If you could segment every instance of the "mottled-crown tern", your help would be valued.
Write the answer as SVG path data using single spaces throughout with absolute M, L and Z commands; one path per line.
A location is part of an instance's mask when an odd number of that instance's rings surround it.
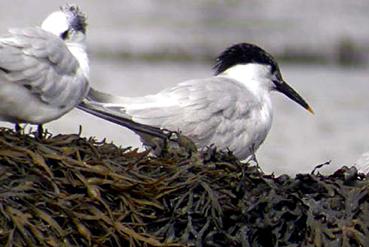
M 88 79 L 89 71 L 88 60 L 85 47 L 86 17 L 77 6 L 68 4 L 60 8 L 60 10 L 52 13 L 45 19 L 40 27 L 19 28 L 9 29 L 8 34 L 0 37 L 0 120 L 18 123 L 42 124 L 59 118 L 80 103 L 87 94 L 89 87 Z
M 158 128 L 179 131 L 194 141 L 199 149 L 214 144 L 217 148 L 231 150 L 235 156 L 242 160 L 251 157 L 266 137 L 272 122 L 272 105 L 270 95 L 270 91 L 279 91 L 312 113 L 313 111 L 303 98 L 283 80 L 280 70 L 274 58 L 264 50 L 253 44 L 241 43 L 228 48 L 217 58 L 215 66 L 215 76 L 208 78 L 185 81 L 172 88 L 166 89 L 156 94 L 140 97 L 122 97 L 103 93 L 91 88 L 87 97 L 78 107 L 83 110 L 97 116 L 126 127 L 134 131 L 138 134 L 145 145 L 150 145 L 147 135 L 155 135 Z

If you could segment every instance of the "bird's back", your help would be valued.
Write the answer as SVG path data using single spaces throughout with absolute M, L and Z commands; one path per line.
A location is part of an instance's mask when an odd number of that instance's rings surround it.
M 2 102 L 0 105 L 0 115 L 3 120 L 15 122 L 21 122 L 40 123 L 50 121 L 62 115 L 71 109 L 87 94 L 88 88 L 88 82 L 84 75 L 80 72 L 78 62 L 70 52 L 62 40 L 56 36 L 39 28 L 27 28 L 23 29 L 11 29 L 8 35 L 0 38 L 0 95 Z

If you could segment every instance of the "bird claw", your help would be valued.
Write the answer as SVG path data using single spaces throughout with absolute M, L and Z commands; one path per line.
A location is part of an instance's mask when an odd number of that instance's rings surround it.
M 214 144 L 210 144 L 209 146 L 204 147 L 201 151 L 201 156 L 204 161 L 208 161 L 212 160 L 215 156 L 217 152 L 217 148 Z
M 181 135 L 181 133 L 178 129 L 178 131 L 173 131 L 166 129 L 162 129 L 162 133 L 167 136 L 167 141 L 179 142 L 178 141 Z
M 161 129 L 162 133 L 167 137 L 155 141 L 155 145 L 151 145 L 155 154 L 160 157 L 164 157 L 168 156 L 168 154 L 171 156 L 181 156 L 181 157 L 185 156 L 187 157 L 192 155 L 192 153 L 197 151 L 197 148 L 195 144 L 187 137 L 183 135 L 182 135 L 180 131 L 173 131 L 166 129 Z

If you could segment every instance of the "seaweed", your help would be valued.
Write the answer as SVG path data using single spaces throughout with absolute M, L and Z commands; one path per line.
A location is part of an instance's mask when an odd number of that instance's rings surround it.
M 165 156 L 156 157 L 136 149 L 118 147 L 113 144 L 91 138 L 84 138 L 79 135 L 55 135 L 47 134 L 42 138 L 36 138 L 31 134 L 18 134 L 9 129 L 0 128 L 0 246 L 13 246 L 369 246 L 369 183 L 366 175 L 358 173 L 355 167 L 343 167 L 331 175 L 312 174 L 299 174 L 295 177 L 266 175 L 255 166 L 238 161 L 231 153 L 209 149 L 203 153 L 171 154 L 171 149 Z

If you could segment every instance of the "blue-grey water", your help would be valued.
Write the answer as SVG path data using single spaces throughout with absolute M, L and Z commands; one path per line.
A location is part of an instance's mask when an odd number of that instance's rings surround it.
M 128 1 L 116 0 L 104 1 L 92 0 L 76 1 L 89 16 L 88 43 L 91 62 L 91 83 L 94 87 L 113 93 L 128 96 L 142 95 L 155 92 L 184 80 L 210 76 L 212 63 L 202 58 L 217 54 L 229 44 L 246 41 L 260 44 L 273 54 L 280 55 L 290 52 L 320 54 L 333 61 L 337 55 L 337 47 L 344 39 L 356 48 L 359 55 L 367 56 L 369 51 L 369 14 L 369 2 L 364 0 L 348 1 L 339 0 L 317 1 L 298 1 L 292 0 L 270 1 L 205 0 L 201 1 L 143 0 Z M 310 102 L 316 112 L 313 116 L 282 95 L 274 94 L 273 99 L 275 113 L 273 126 L 266 140 L 257 153 L 259 163 L 266 172 L 285 173 L 309 172 L 317 164 L 332 160 L 332 165 L 324 170 L 331 171 L 343 164 L 351 164 L 364 152 L 369 151 L 369 96 L 369 68 L 366 64 L 352 68 L 339 67 L 332 65 L 290 63 L 281 63 L 281 70 L 286 80 Z M 107 139 L 121 145 L 139 147 L 140 143 L 135 135 L 124 129 L 79 111 L 74 110 L 62 118 L 47 125 L 52 133 L 78 133 L 79 124 L 83 126 L 83 135 Z M 67 1 L 23 0 L 0 1 L 0 31 L 5 32 L 6 28 L 40 24 L 45 16 Z M 170 53 L 169 58 L 161 59 Z M 126 59 L 127 55 L 134 59 Z M 183 56 L 189 60 L 184 62 Z

